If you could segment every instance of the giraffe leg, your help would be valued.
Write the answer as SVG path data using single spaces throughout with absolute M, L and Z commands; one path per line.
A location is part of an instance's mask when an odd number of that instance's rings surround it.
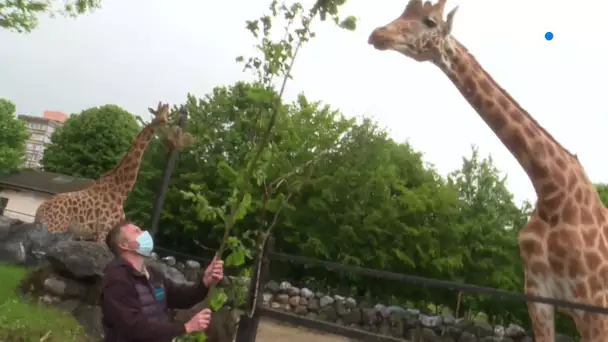
M 527 302 L 528 311 L 531 321 L 535 339 L 533 340 L 536 342 L 555 342 L 555 310 L 553 306 L 535 302 Z M 526 282 L 525 293 L 531 295 L 545 297 L 551 297 L 550 294 L 529 285 L 527 280 Z M 526 271 L 526 281 L 528 276 Z

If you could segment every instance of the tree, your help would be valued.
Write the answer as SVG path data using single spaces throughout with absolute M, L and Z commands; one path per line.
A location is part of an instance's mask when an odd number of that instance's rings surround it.
M 39 14 L 47 13 L 52 16 L 57 15 L 71 16 L 73 17 L 93 10 L 100 7 L 101 0 L 64 0 L 60 1 L 54 0 L 0 0 L 0 27 L 21 33 L 30 32 L 37 27 Z
M 14 104 L 8 100 L 4 99 L 0 99 L 0 173 L 9 172 L 22 166 L 24 162 L 26 147 L 26 142 L 29 136 L 25 122 L 17 119 L 15 114 L 16 108 Z
M 448 179 L 458 192 L 461 203 L 459 210 L 458 226 L 461 233 L 458 241 L 463 257 L 463 267 L 457 275 L 458 280 L 466 283 L 520 292 L 523 288 L 523 274 L 517 241 L 517 233 L 527 220 L 528 213 L 514 203 L 513 196 L 506 186 L 506 177 L 501 176 L 499 171 L 494 165 L 491 157 L 480 158 L 477 148 L 473 146 L 471 156 L 463 159 L 462 168 L 450 174 Z M 474 312 L 483 312 L 491 316 L 520 313 L 519 319 L 526 316 L 524 302 L 508 303 L 492 297 L 486 298 L 475 295 L 464 296 L 463 307 Z
M 106 172 L 112 169 L 127 151 L 132 141 L 140 129 L 135 117 L 130 113 L 115 105 L 105 105 L 100 107 L 95 107 L 85 110 L 78 114 L 71 115 L 64 125 L 56 130 L 52 135 L 50 144 L 46 148 L 42 162 L 43 170 L 92 179 L 97 179 Z

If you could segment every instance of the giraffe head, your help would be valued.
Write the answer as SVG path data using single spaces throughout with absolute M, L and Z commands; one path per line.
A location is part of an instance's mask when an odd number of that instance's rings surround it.
M 163 104 L 159 102 L 156 110 L 152 109 L 154 108 L 149 108 L 149 112 L 154 115 L 154 120 L 153 118 L 152 124 L 157 125 L 163 125 L 168 123 L 169 121 L 169 115 L 170 113 L 168 104 Z
M 420 62 L 427 61 L 437 61 L 441 58 L 443 49 L 451 32 L 454 15 L 458 7 L 456 7 L 448 13 L 445 20 L 443 16 L 446 0 L 440 0 L 434 5 L 427 1 L 423 3 L 421 0 L 410 0 L 402 14 L 386 26 L 375 28 L 367 42 L 379 50 L 394 50 Z

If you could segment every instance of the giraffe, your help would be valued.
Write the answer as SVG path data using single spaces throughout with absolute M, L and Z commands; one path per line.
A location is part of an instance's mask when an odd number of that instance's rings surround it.
M 561 145 L 491 77 L 461 43 L 456 40 L 451 33 L 456 7 L 444 16 L 445 0 L 439 0 L 435 5 L 428 1 L 410 0 L 402 14 L 387 25 L 374 29 L 367 40 L 375 49 L 396 51 L 418 62 L 432 62 L 447 76 L 520 164 L 533 184 L 537 197 L 533 212 L 518 236 L 518 240 L 525 276 L 525 292 L 531 295 L 550 297 L 605 307 L 608 303 L 608 211 L 601 202 L 599 195 L 576 156 Z M 608 316 L 575 310 L 560 310 L 572 318 L 583 341 L 594 342 L 608 340 Z M 537 342 L 555 342 L 554 308 L 549 305 L 528 301 L 528 310 Z
M 136 182 L 143 155 L 157 128 L 167 124 L 169 120 L 169 105 L 159 103 L 156 110 L 148 109 L 154 116 L 153 120 L 145 126 L 132 142 L 130 148 L 121 160 L 116 166 L 86 188 L 78 191 L 58 194 L 48 199 L 39 206 L 35 215 L 35 222 L 44 223 L 48 228 L 49 232 L 71 232 L 79 238 L 92 239 L 104 244 L 106 235 L 113 225 L 125 217 L 123 206 L 125 201 Z

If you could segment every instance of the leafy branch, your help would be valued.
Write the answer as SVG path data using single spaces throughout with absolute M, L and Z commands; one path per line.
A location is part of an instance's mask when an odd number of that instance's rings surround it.
M 259 184 L 264 184 L 265 193 L 260 225 L 264 225 L 264 217 L 268 200 L 268 187 L 258 169 L 273 136 L 273 129 L 284 108 L 282 99 L 296 59 L 303 44 L 313 38 L 314 34 L 309 27 L 313 20 L 318 15 L 324 20 L 328 13 L 333 18 L 337 18 L 337 8 L 345 3 L 341 0 L 336 2 L 328 1 L 316 4 L 311 10 L 305 11 L 300 3 L 296 2 L 290 5 L 273 0 L 269 8 L 270 12 L 253 21 L 247 21 L 247 28 L 255 38 L 261 40 L 255 47 L 262 55 L 251 57 L 246 60 L 242 55 L 235 60 L 244 64 L 244 70 L 251 70 L 256 76 L 259 82 L 265 89 L 272 90 L 276 77 L 283 77 L 278 94 L 273 98 L 269 119 L 261 139 L 255 139 L 257 142 L 242 174 L 236 172 L 223 161 L 218 164 L 218 172 L 226 174 L 233 179 L 236 187 L 225 205 L 230 210 L 227 216 L 221 208 L 210 208 L 204 196 L 190 192 L 183 192 L 184 197 L 193 199 L 200 208 L 203 217 L 210 213 L 221 218 L 224 223 L 224 230 L 220 246 L 215 255 L 219 260 L 227 249 L 233 250 L 226 260 L 226 265 L 239 266 L 245 261 L 243 257 L 232 257 L 243 252 L 243 246 L 230 246 L 230 242 L 238 240 L 230 235 L 236 222 L 244 218 L 251 203 L 250 187 L 252 178 L 256 176 Z M 216 285 L 212 284 L 203 305 L 217 311 L 227 298 L 216 290 Z M 275 41 L 269 38 L 273 22 L 280 17 L 287 20 L 282 39 Z M 277 225 L 278 215 L 292 195 L 291 192 L 282 200 L 270 226 L 262 236 L 261 247 L 265 245 L 272 228 Z M 273 194 L 290 177 L 299 172 L 303 168 L 298 168 L 271 183 Z M 312 165 L 322 153 L 306 164 L 304 168 Z M 265 112 L 257 119 L 261 125 Z M 344 26 L 354 28 L 354 24 Z M 355 23 L 354 17 L 349 21 Z M 260 37 L 260 25 L 262 33 Z M 195 187 L 190 187 L 195 191 Z

